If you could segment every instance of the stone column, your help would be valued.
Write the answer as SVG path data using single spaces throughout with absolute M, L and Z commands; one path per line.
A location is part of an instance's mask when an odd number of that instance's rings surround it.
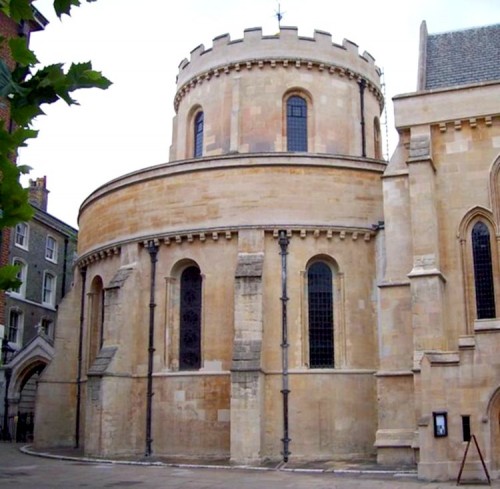
M 263 427 L 263 418 L 264 380 L 261 368 L 261 357 L 263 326 L 263 286 L 262 277 L 264 256 L 263 249 L 264 231 L 242 231 L 239 236 L 239 251 L 235 277 L 234 304 L 234 333 L 233 358 L 231 372 L 231 461 L 238 463 L 254 462 L 260 459 Z

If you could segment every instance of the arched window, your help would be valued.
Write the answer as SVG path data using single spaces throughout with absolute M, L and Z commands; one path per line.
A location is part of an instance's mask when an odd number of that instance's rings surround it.
M 380 122 L 378 117 L 374 117 L 374 157 L 377 159 L 383 159 L 382 150 L 381 131 L 380 126 Z
M 198 112 L 195 117 L 194 122 L 194 157 L 201 157 L 203 152 L 203 143 L 204 121 L 204 112 Z
M 102 278 L 100 276 L 96 276 L 92 281 L 91 286 L 91 291 L 89 299 L 90 311 L 89 343 L 88 366 L 91 368 L 102 346 L 103 340 L 104 305 L 104 290 Z
M 194 266 L 190 266 L 181 273 L 180 288 L 180 298 L 179 353 L 179 370 L 194 370 L 201 368 L 201 330 L 202 282 L 200 271 L 198 267 Z
M 307 276 L 308 304 L 308 317 L 309 321 L 308 325 L 309 335 L 309 366 L 312 368 L 330 368 L 334 367 L 334 336 L 332 270 L 325 262 L 315 262 L 308 267 Z
M 308 150 L 307 145 L 308 136 L 307 131 L 307 103 L 305 99 L 297 95 L 293 95 L 287 99 L 287 151 L 297 151 L 304 152 Z
M 477 319 L 495 318 L 496 314 L 495 307 L 495 299 L 493 277 L 490 235 L 489 229 L 482 221 L 478 221 L 474 226 L 472 230 L 472 243 L 476 305 Z

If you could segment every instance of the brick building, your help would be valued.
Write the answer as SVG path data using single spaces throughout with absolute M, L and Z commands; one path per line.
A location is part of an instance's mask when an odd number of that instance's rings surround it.
M 0 388 L 0 394 L 3 401 L 0 407 L 0 418 L 3 426 L 9 417 L 9 435 L 14 435 L 16 431 L 13 421 L 14 416 L 25 416 L 34 412 L 36 384 L 39 375 L 52 358 L 55 333 L 55 323 L 58 305 L 72 286 L 73 264 L 76 254 L 77 230 L 61 221 L 47 212 L 48 191 L 46 187 L 46 177 L 30 180 L 29 191 L 29 199 L 35 210 L 35 215 L 31 221 L 19 224 L 12 230 L 9 251 L 9 262 L 20 267 L 19 277 L 23 283 L 18 289 L 5 293 L 6 337 L 11 352 L 10 361 L 4 366 L 9 369 L 10 379 L 7 393 L 3 381 Z M 7 405 L 7 417 L 5 409 Z

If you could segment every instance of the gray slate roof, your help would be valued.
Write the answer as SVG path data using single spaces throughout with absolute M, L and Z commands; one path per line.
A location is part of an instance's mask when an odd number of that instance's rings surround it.
M 463 85 L 500 80 L 500 24 L 495 25 L 439 34 L 428 35 L 426 50 L 426 66 L 425 89 L 446 88 Z

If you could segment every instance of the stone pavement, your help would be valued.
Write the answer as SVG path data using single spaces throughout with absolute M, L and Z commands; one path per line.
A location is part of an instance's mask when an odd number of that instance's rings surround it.
M 25 489 L 121 488 L 147 489 L 151 488 L 174 489 L 301 489 L 440 489 L 456 487 L 455 482 L 423 482 L 416 479 L 415 474 L 405 472 L 360 470 L 356 473 L 352 472 L 333 472 L 329 469 L 318 467 L 290 469 L 260 468 L 247 469 L 224 466 L 205 468 L 189 465 L 169 465 L 158 463 L 154 464 L 114 462 L 106 463 L 99 461 L 88 462 L 78 457 L 68 460 L 62 459 L 60 455 L 54 453 L 50 454 L 52 458 L 31 455 L 21 452 L 23 445 L 0 442 L 0 488 Z M 472 485 L 462 484 L 463 488 L 478 488 L 477 484 Z M 500 481 L 492 481 L 492 487 L 500 487 Z

